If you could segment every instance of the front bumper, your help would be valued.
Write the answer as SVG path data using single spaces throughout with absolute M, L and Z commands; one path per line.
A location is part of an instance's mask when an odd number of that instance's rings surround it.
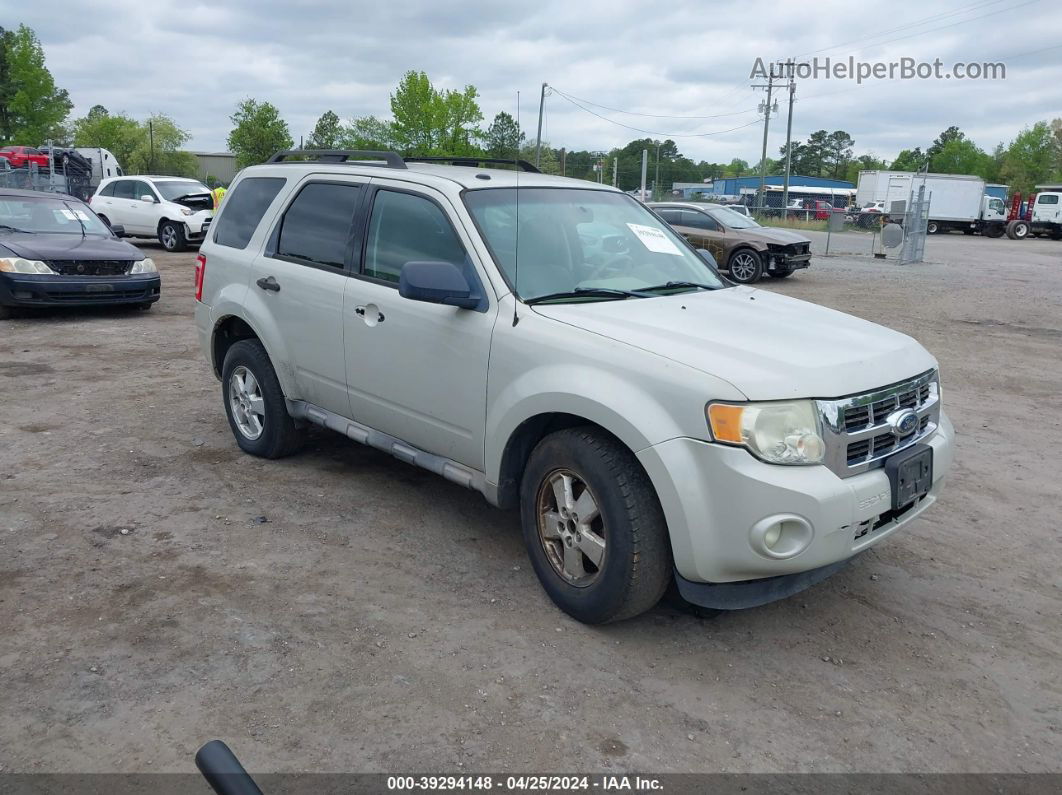
M 204 239 L 209 229 L 213 219 L 213 215 L 202 212 L 185 218 L 185 235 L 187 240 L 200 242 Z
M 160 296 L 161 279 L 157 273 L 113 276 L 109 277 L 86 277 L 0 273 L 0 304 L 8 306 L 40 307 L 139 304 L 156 302 Z
M 637 455 L 655 486 L 668 523 L 677 574 L 693 583 L 731 583 L 808 572 L 846 560 L 887 538 L 934 503 L 951 466 L 954 429 L 943 412 L 938 430 L 924 440 L 934 451 L 932 488 L 924 498 L 900 513 L 891 512 L 892 489 L 884 469 L 878 468 L 842 479 L 824 466 L 793 467 L 765 464 L 741 448 L 723 446 L 689 438 L 677 438 L 643 449 Z M 798 555 L 784 559 L 770 558 L 757 551 L 752 542 L 753 529 L 767 517 L 794 515 L 811 526 L 811 541 Z
M 767 251 L 764 256 L 768 272 L 773 271 L 785 270 L 791 271 L 810 267 L 811 253 L 794 255 L 782 253 L 778 253 Z

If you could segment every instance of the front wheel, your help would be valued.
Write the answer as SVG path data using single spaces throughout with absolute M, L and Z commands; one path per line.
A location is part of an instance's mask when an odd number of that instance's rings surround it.
M 596 428 L 584 427 L 558 431 L 544 438 L 531 453 L 521 484 L 521 515 L 524 540 L 533 566 L 544 589 L 557 606 L 577 620 L 590 624 L 600 624 L 632 617 L 652 608 L 660 600 L 671 578 L 671 555 L 664 514 L 646 473 L 630 451 L 612 436 Z
M 183 226 L 171 221 L 166 221 L 160 225 L 159 229 L 158 238 L 163 247 L 170 252 L 176 252 L 183 251 L 187 246 L 187 241 L 184 232 Z
M 1005 232 L 1004 227 L 1000 224 L 992 224 L 985 228 L 984 233 L 985 236 L 991 238 L 999 238 L 1003 236 Z
M 1006 234 L 1010 239 L 1019 240 L 1028 237 L 1030 230 L 1030 226 L 1026 221 L 1020 220 L 1014 220 L 1009 222 L 1006 228 Z
M 747 249 L 743 249 L 736 252 L 730 257 L 729 264 L 730 277 L 735 281 L 742 284 L 753 284 L 761 279 L 763 271 L 762 258 L 754 251 Z
M 265 349 L 258 340 L 242 340 L 232 345 L 225 356 L 222 374 L 224 406 L 231 430 L 240 448 L 251 455 L 272 459 L 289 455 L 297 449 L 301 440 L 301 434 L 287 411 L 283 392 Z

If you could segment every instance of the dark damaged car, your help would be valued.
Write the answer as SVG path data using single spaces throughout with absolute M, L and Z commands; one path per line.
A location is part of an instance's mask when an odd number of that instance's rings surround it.
M 811 258 L 810 248 L 811 242 L 807 237 L 785 229 L 763 227 L 753 219 L 722 205 L 703 203 L 662 202 L 648 204 L 653 210 L 696 248 L 709 250 L 721 269 L 728 270 L 731 280 L 744 284 L 756 283 L 765 275 L 777 278 L 788 277 L 797 270 L 809 267 Z
M 122 229 L 107 227 L 84 202 L 69 195 L 0 188 L 0 318 L 8 317 L 18 308 L 73 306 L 125 305 L 149 309 L 160 296 L 160 278 L 153 261 L 132 245 L 119 239 Z

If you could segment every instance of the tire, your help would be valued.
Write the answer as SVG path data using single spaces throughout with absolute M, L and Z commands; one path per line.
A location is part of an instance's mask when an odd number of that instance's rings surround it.
M 1062 228 L 1051 231 L 1049 236 L 1051 240 L 1057 241 L 1062 239 Z
M 964 228 L 962 231 L 964 235 L 969 236 L 973 235 L 974 234 L 974 230 Z
M 1030 227 L 1028 223 L 1022 220 L 1013 220 L 1007 224 L 1006 231 L 1008 238 L 1015 240 L 1025 239 L 1029 235 Z
M 0 304 L 0 320 L 12 318 L 15 314 L 14 310 L 10 307 L 2 304 Z
M 732 253 L 728 261 L 728 269 L 732 280 L 741 284 L 753 284 L 759 281 L 763 274 L 763 262 L 759 254 L 751 249 L 743 248 Z
M 986 227 L 983 234 L 987 237 L 992 238 L 999 238 L 1003 236 L 1005 232 L 1004 227 L 1000 224 L 993 224 Z
M 940 230 L 938 223 L 933 221 L 930 221 L 927 226 L 927 234 L 937 234 Z
M 264 348 L 258 340 L 242 340 L 232 345 L 225 356 L 222 374 L 222 397 L 230 428 L 239 447 L 248 454 L 270 459 L 281 458 L 297 451 L 303 436 L 287 412 L 284 396 L 273 367 Z M 254 406 L 256 399 L 261 399 L 261 404 Z
M 164 221 L 159 227 L 158 234 L 158 238 L 164 249 L 170 252 L 179 252 L 187 249 L 187 241 L 184 232 L 183 225 L 170 221 Z
M 533 566 L 544 590 L 559 608 L 577 620 L 589 624 L 601 624 L 632 617 L 655 607 L 672 580 L 672 562 L 669 539 L 662 509 L 646 473 L 630 451 L 612 436 L 597 428 L 585 427 L 560 430 L 544 438 L 532 451 L 521 482 L 521 517 L 524 540 Z M 557 493 L 570 495 L 562 507 Z M 591 522 L 584 519 L 592 509 L 595 513 Z M 582 525 L 575 511 L 584 510 Z

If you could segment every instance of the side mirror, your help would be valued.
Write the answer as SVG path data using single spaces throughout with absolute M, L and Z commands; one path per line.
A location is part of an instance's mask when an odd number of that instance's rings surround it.
M 474 294 L 473 289 L 460 269 L 452 263 L 436 261 L 414 261 L 405 263 L 400 272 L 399 293 L 402 297 L 416 301 L 454 306 L 467 309 L 474 309 L 479 306 L 481 299 L 479 295 Z
M 152 195 L 145 194 L 140 197 L 140 201 L 148 203 L 155 203 L 155 199 Z
M 700 248 L 702 249 L 697 249 L 697 253 L 711 266 L 717 268 L 718 265 L 713 255 L 706 249 Z
M 125 230 L 124 225 L 117 224 L 110 225 L 110 229 L 114 236 L 120 238 L 125 236 Z

